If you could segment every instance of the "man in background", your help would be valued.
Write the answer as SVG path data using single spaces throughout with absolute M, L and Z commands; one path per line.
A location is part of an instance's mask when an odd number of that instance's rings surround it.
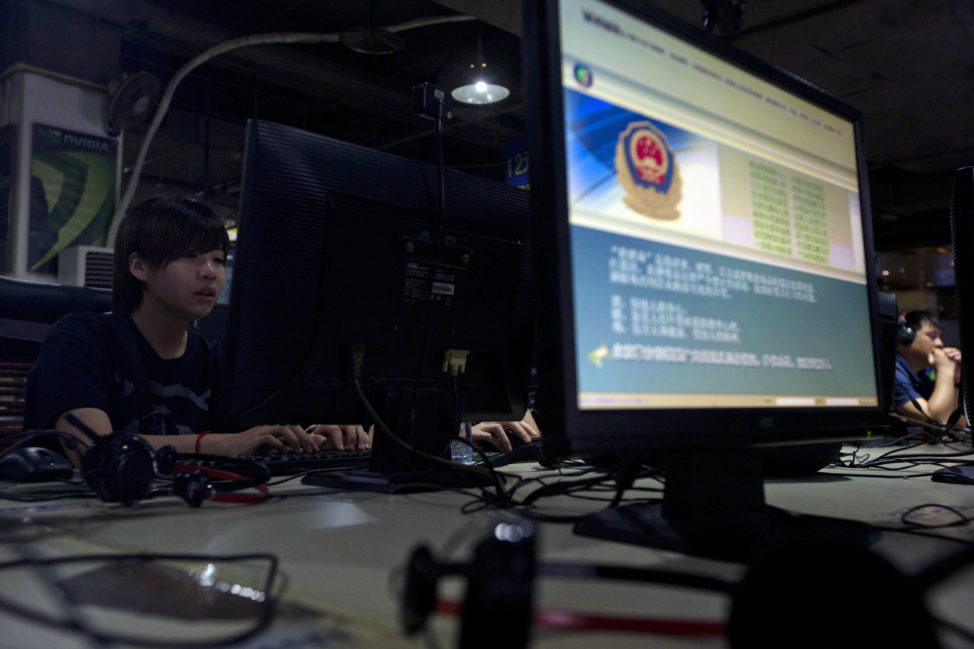
M 907 312 L 900 317 L 895 372 L 895 411 L 905 416 L 921 420 L 931 419 L 945 424 L 961 403 L 961 351 L 953 347 L 945 347 L 942 338 L 942 326 L 940 320 L 929 311 L 917 310 Z

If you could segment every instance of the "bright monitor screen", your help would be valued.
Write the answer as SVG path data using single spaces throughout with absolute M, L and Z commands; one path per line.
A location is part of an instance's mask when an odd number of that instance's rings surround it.
M 582 409 L 614 407 L 855 406 L 877 404 L 854 126 L 848 117 L 830 112 L 708 52 L 608 6 L 568 2 L 561 16 L 567 177 L 573 265 L 578 403 Z

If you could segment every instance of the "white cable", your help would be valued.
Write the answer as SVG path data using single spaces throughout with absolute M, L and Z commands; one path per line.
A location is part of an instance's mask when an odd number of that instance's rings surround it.
M 113 248 L 119 226 L 136 192 L 149 146 L 167 111 L 175 91 L 182 79 L 198 66 L 222 54 L 243 47 L 271 44 L 316 43 L 326 42 L 335 43 L 340 42 L 341 33 L 322 34 L 314 33 L 268 33 L 241 37 L 229 40 L 211 47 L 189 61 L 176 72 L 168 84 L 153 117 L 137 156 L 128 185 L 117 207 L 109 229 L 107 245 Z M 408 21 L 400 24 L 378 29 L 391 32 L 399 32 L 436 24 L 475 20 L 473 16 L 460 15 L 456 16 L 425 18 Z

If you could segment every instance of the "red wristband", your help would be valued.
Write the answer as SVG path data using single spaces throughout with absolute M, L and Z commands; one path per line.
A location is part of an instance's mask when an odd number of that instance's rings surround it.
M 200 454 L 201 441 L 203 437 L 214 432 L 208 430 L 198 434 L 195 443 L 195 453 Z

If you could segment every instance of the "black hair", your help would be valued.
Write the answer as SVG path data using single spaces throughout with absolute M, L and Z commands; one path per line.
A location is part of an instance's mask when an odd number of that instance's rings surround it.
M 929 322 L 930 325 L 938 329 L 943 329 L 942 324 L 939 318 L 931 312 L 926 310 L 912 310 L 903 314 L 903 324 L 908 328 L 914 332 L 918 332 L 922 327 L 924 322 Z
M 129 259 L 132 253 L 138 254 L 148 268 L 155 270 L 163 268 L 171 261 L 188 254 L 220 249 L 227 255 L 229 247 L 229 239 L 222 219 L 206 204 L 195 199 L 158 196 L 146 200 L 129 210 L 120 225 L 115 244 L 114 257 L 112 305 L 115 312 L 131 314 L 141 306 L 144 284 L 129 272 Z

